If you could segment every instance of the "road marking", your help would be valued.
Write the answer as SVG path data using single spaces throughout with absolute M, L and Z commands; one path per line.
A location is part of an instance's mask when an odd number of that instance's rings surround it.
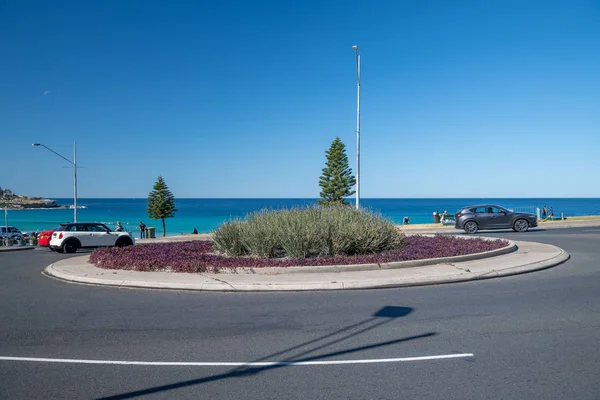
M 0 361 L 16 361 L 35 362 L 58 363 L 90 364 L 129 365 L 156 366 L 246 366 L 250 367 L 281 366 L 299 366 L 322 365 L 359 364 L 388 363 L 433 360 L 472 357 L 475 355 L 469 353 L 455 354 L 397 358 L 375 359 L 341 360 L 319 361 L 290 361 L 268 362 L 160 362 L 138 361 L 98 360 L 74 359 L 40 358 L 0 356 Z
M 584 232 L 600 232 L 600 230 L 596 229 L 594 230 L 581 230 Z

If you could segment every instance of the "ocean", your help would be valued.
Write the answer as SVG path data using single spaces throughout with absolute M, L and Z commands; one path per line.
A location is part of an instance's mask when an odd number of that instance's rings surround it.
M 377 212 L 399 224 L 405 216 L 409 217 L 411 224 L 433 223 L 433 211 L 454 213 L 464 206 L 475 204 L 496 204 L 516 211 L 535 212 L 536 207 L 553 207 L 554 214 L 560 216 L 562 212 L 566 216 L 600 215 L 600 198 L 560 198 L 548 199 L 502 198 L 497 199 L 489 198 L 448 199 L 444 198 L 410 199 L 361 199 L 361 207 Z M 250 212 L 262 209 L 277 209 L 307 206 L 317 204 L 317 199 L 186 199 L 176 199 L 176 216 L 166 220 L 167 235 L 178 235 L 184 233 L 191 233 L 195 227 L 201 233 L 213 232 L 220 224 L 234 218 L 240 218 Z M 137 237 L 139 237 L 138 225 L 141 220 L 149 227 L 156 227 L 156 235 L 162 235 L 161 220 L 150 220 L 146 212 L 147 200 L 143 198 L 136 199 L 102 198 L 79 198 L 78 221 L 101 222 L 113 229 L 118 220 Z M 37 231 L 53 228 L 61 223 L 73 221 L 73 209 L 33 209 L 31 210 L 8 210 L 8 225 L 16 227 L 24 232 Z M 72 206 L 74 199 L 55 199 L 59 204 Z M 4 225 L 4 221 L 0 219 L 0 225 Z M 350 203 L 355 204 L 353 198 Z

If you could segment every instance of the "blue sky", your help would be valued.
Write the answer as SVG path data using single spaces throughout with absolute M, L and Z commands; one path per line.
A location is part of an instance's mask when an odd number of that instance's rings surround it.
M 74 140 L 77 144 L 79 197 L 146 197 L 160 173 L 176 197 L 319 197 L 318 179 L 325 162 L 325 152 L 337 135 L 345 143 L 353 171 L 356 159 L 356 64 L 352 45 L 359 44 L 362 61 L 361 102 L 361 197 L 600 197 L 597 178 L 600 174 L 600 1 L 287 1 L 283 0 L 225 1 L 8 1 L 0 2 L 0 149 L 5 167 L 0 166 L 0 185 L 21 194 L 60 197 L 72 196 L 72 170 L 66 162 L 44 149 L 30 146 L 38 141 L 71 159 Z

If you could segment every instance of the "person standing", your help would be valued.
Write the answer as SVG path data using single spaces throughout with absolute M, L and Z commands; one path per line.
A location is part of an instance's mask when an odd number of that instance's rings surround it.
M 146 226 L 141 220 L 139 225 L 140 233 L 140 238 L 143 239 L 146 237 Z
M 549 217 L 554 217 L 553 208 L 554 207 L 550 206 L 549 211 Z
M 545 204 L 542 209 L 542 218 L 545 219 L 546 219 L 547 214 L 547 210 Z

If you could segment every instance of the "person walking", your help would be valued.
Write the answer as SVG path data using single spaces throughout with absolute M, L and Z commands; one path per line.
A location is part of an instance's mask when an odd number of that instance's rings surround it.
M 143 239 L 146 237 L 146 226 L 141 220 L 139 225 L 140 233 L 140 238 Z
M 545 219 L 546 219 L 547 214 L 547 210 L 545 204 L 542 209 L 542 218 Z
M 550 205 L 549 212 L 549 217 L 554 217 L 553 207 L 551 206 Z

